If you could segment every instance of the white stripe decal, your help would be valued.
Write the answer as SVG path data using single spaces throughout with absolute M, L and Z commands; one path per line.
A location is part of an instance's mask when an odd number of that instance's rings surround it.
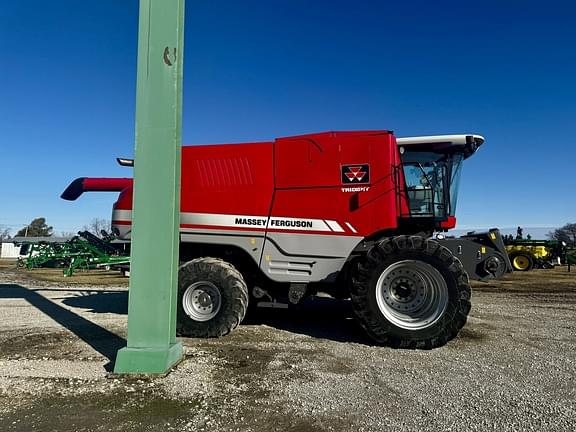
M 352 232 L 357 233 L 357 231 L 350 223 L 346 222 L 345 223 L 346 225 Z
M 219 214 L 193 213 L 181 213 L 180 220 L 180 224 L 203 225 L 222 226 L 226 227 L 245 226 L 265 230 L 268 223 L 268 218 L 260 216 L 235 215 Z M 241 223 L 237 224 L 235 223 L 237 219 L 246 223 Z
M 112 219 L 114 221 L 131 221 L 131 219 L 132 211 L 128 210 L 115 210 L 117 209 L 113 210 Z
M 329 232 L 331 229 L 337 232 L 345 232 L 336 222 L 330 221 L 333 224 L 328 224 L 324 221 L 319 219 L 259 216 L 247 215 L 214 214 L 202 213 L 189 213 L 181 213 L 180 220 L 180 224 L 195 225 L 204 225 L 228 227 L 252 228 L 258 230 L 263 230 L 267 229 L 274 230 L 299 231 L 320 231 Z M 131 211 L 125 210 L 114 210 L 112 219 L 117 222 L 126 221 L 131 221 Z
M 325 221 L 332 230 L 336 232 L 344 232 L 344 230 L 336 221 L 326 220 Z

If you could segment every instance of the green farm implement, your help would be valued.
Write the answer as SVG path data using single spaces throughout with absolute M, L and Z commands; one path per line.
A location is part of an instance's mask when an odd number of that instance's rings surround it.
M 130 263 L 130 257 L 122 255 L 116 247 L 107 240 L 101 239 L 86 230 L 64 243 L 46 242 L 42 241 L 34 243 L 22 241 L 26 258 L 19 258 L 18 265 L 28 269 L 54 267 L 63 268 L 64 276 L 68 277 L 73 275 L 78 270 L 89 270 L 99 268 L 109 268 L 115 265 L 121 265 Z
M 572 265 L 576 265 L 576 249 L 569 249 L 566 254 L 566 264 L 568 265 L 568 269 L 570 272 L 570 268 Z
M 534 268 L 552 268 L 557 265 L 566 264 L 572 264 L 576 263 L 576 257 L 573 251 L 569 250 L 564 242 L 556 240 L 549 240 L 515 239 L 508 238 L 504 241 L 514 271 L 528 271 Z

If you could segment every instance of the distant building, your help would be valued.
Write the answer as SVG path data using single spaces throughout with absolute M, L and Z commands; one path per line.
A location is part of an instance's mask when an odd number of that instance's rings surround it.
M 11 238 L 0 243 L 0 258 L 18 258 L 20 254 L 23 245 L 42 243 L 64 243 L 73 237 L 56 237 L 52 236 L 48 237 L 27 237 L 21 236 Z
M 14 243 L 10 242 L 4 242 L 0 243 L 0 258 L 18 258 L 20 254 L 20 252 L 21 246 L 16 246 Z
M 10 239 L 9 242 L 17 244 L 24 244 L 47 243 L 65 243 L 73 237 L 58 237 L 54 236 L 44 237 L 18 236 Z

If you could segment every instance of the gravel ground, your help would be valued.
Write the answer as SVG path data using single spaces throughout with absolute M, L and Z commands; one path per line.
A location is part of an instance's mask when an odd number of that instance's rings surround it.
M 348 302 L 319 298 L 295 310 L 261 311 L 226 338 L 206 340 L 184 339 L 186 358 L 166 378 L 126 378 L 108 374 L 117 349 L 125 344 L 127 298 L 126 285 L 109 285 L 116 278 L 104 273 L 84 279 L 86 286 L 59 277 L 56 269 L 50 275 L 16 270 L 5 264 L 0 266 L 0 431 L 259 431 L 477 431 L 571 431 L 576 429 L 576 273 L 567 273 L 565 268 L 512 274 L 497 282 L 473 285 L 473 306 L 468 323 L 457 338 L 443 348 L 430 351 L 409 351 L 373 346 L 353 319 Z

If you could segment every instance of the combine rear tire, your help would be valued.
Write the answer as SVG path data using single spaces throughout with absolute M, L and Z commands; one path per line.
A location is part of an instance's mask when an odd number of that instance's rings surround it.
M 248 289 L 241 274 L 230 264 L 222 260 L 214 258 L 198 258 L 184 264 L 179 269 L 177 328 L 178 336 L 195 337 L 219 337 L 228 334 L 240 324 L 246 313 L 248 302 Z
M 533 258 L 529 255 L 521 252 L 517 252 L 510 255 L 510 259 L 514 270 L 519 271 L 527 271 L 531 270 L 534 266 L 534 262 Z
M 468 276 L 459 260 L 447 249 L 434 240 L 430 240 L 419 236 L 400 236 L 381 241 L 370 249 L 363 260 L 358 263 L 353 279 L 351 291 L 352 303 L 356 314 L 362 326 L 373 339 L 380 343 L 400 348 L 412 348 L 429 349 L 441 346 L 456 336 L 465 323 L 470 309 L 470 288 Z

